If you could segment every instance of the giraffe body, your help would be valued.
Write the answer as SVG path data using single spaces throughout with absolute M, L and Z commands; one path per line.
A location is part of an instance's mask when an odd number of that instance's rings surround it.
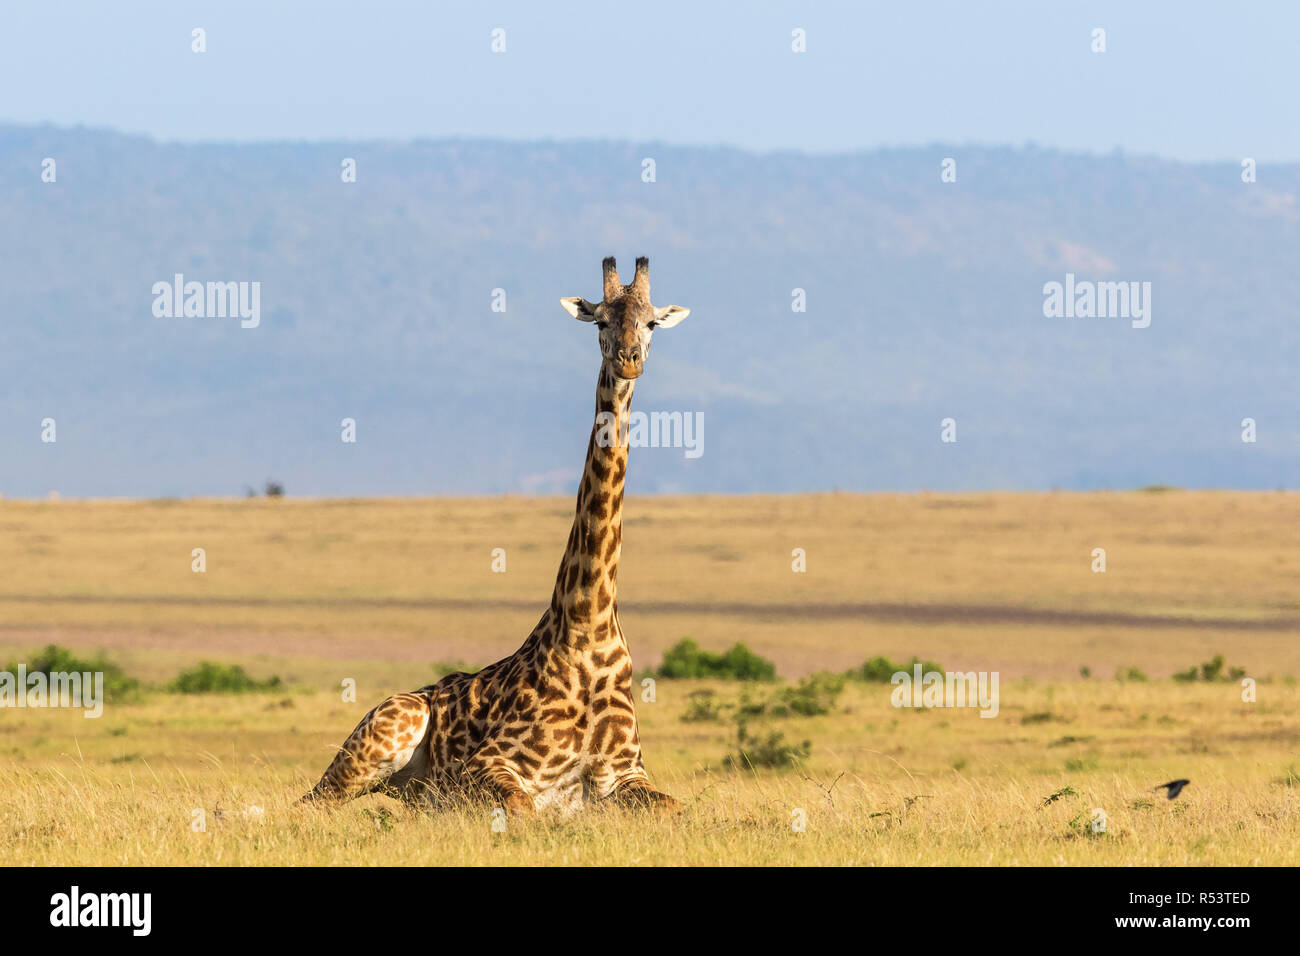
M 380 790 L 413 803 L 437 806 L 449 799 L 477 792 L 496 798 L 507 810 L 521 814 L 552 808 L 568 813 L 588 801 L 617 800 L 672 811 L 677 802 L 651 786 L 643 763 L 633 700 L 632 661 L 617 616 L 616 586 L 622 536 L 623 491 L 627 460 L 626 428 L 634 383 L 643 368 L 652 328 L 674 325 L 690 311 L 673 305 L 659 310 L 649 305 L 647 260 L 639 259 L 633 284 L 620 286 L 612 259 L 606 259 L 604 301 L 597 306 L 580 299 L 561 300 L 571 315 L 598 324 L 603 359 L 597 390 L 596 414 L 577 498 L 575 518 L 549 607 L 518 652 L 474 674 L 455 673 L 421 689 L 387 698 L 363 718 L 305 800 L 343 800 Z
M 589 799 L 609 799 L 619 787 L 649 787 L 640 751 L 632 697 L 632 662 L 616 623 L 605 639 L 555 654 L 547 646 L 557 627 L 549 609 L 519 652 L 474 674 L 455 673 L 419 690 L 389 698 L 364 717 L 313 791 L 313 796 L 349 798 L 379 789 L 415 803 L 437 805 L 441 799 L 481 788 L 505 798 L 520 790 L 537 809 L 573 810 Z

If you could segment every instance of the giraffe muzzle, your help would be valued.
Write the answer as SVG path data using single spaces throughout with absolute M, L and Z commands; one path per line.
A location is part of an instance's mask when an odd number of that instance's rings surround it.
M 644 358 L 642 350 L 638 348 L 618 349 L 615 358 L 615 370 L 620 377 L 626 379 L 634 379 L 640 376 L 643 370 Z

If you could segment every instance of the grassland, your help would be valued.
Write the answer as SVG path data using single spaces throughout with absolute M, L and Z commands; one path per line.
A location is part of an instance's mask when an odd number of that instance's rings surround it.
M 887 685 L 850 683 L 825 715 L 758 719 L 754 727 L 812 747 L 800 767 L 728 769 L 725 756 L 736 749 L 734 706 L 747 691 L 732 682 L 659 681 L 655 701 L 639 705 L 651 775 L 688 807 L 670 822 L 610 810 L 493 831 L 485 808 L 428 816 L 375 796 L 334 811 L 291 807 L 362 713 L 387 693 L 428 682 L 440 662 L 485 663 L 513 651 L 546 604 L 572 508 L 560 499 L 0 503 L 0 661 L 20 657 L 48 643 L 107 655 L 148 684 L 159 685 L 199 659 L 238 663 L 256 676 L 281 675 L 288 690 L 240 695 L 143 694 L 90 721 L 68 710 L 0 710 L 0 861 L 10 864 L 723 863 L 756 864 L 1296 864 L 1300 754 L 1300 545 L 1300 495 L 1174 492 L 1095 494 L 630 498 L 620 585 L 622 616 L 638 668 L 655 665 L 665 648 L 686 635 L 717 651 L 741 639 L 792 680 L 819 670 L 844 670 L 875 654 L 936 660 L 949 669 L 1000 671 L 1001 711 L 894 709 Z M 1168 676 L 1220 653 L 1259 681 L 1256 703 L 1243 703 L 1237 682 L 1175 683 Z M 723 707 L 720 720 L 684 721 L 693 695 L 710 689 Z M 1150 788 L 1178 776 L 1193 783 L 1171 802 Z M 1132 666 L 1152 680 L 1117 682 L 1115 670 Z M 192 549 L 206 549 L 207 573 L 191 572 Z M 491 572 L 492 548 L 506 549 L 507 572 Z M 791 572 L 793 548 L 807 551 L 807 573 Z M 1107 549 L 1107 573 L 1091 572 L 1095 547 Z M 342 702 L 343 679 L 357 681 L 357 703 Z M 1095 809 L 1106 812 L 1106 830 L 1092 831 Z

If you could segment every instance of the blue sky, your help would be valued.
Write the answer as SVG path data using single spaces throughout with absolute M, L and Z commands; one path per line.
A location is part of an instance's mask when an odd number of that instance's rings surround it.
M 353 139 L 476 136 L 515 139 L 623 139 L 823 152 L 938 142 L 1024 144 L 1101 153 L 1117 149 L 1185 160 L 1300 161 L 1300 3 L 1121 2 L 816 2 L 522 2 L 469 4 L 374 2 L 95 2 L 8 2 L 0 10 L 0 121 L 108 127 L 169 140 Z M 791 53 L 791 30 L 806 29 L 807 53 Z M 207 32 L 207 53 L 190 52 L 193 27 Z M 1107 53 L 1090 52 L 1093 28 L 1106 29 Z M 506 53 L 491 53 L 491 30 L 506 29 Z

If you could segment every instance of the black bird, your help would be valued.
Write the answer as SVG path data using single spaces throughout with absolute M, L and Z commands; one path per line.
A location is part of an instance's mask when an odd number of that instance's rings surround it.
M 1159 786 L 1153 789 L 1159 790 L 1163 788 L 1167 790 L 1167 799 L 1172 800 L 1179 796 L 1182 790 L 1190 781 L 1186 779 L 1177 779 Z

